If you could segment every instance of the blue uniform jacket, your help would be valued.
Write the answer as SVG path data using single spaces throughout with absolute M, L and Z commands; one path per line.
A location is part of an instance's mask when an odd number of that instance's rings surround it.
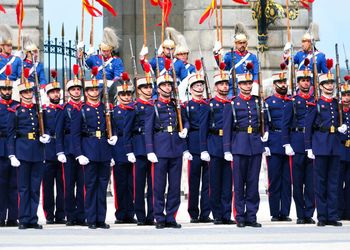
M 309 65 L 308 66 L 309 70 L 313 71 L 313 62 L 312 51 L 309 52 L 305 51 L 299 51 L 295 54 L 294 59 L 294 64 L 296 64 L 298 65 L 297 69 L 300 70 L 304 70 L 305 68 L 304 61 L 306 57 L 308 57 L 310 61 Z M 326 66 L 326 58 L 324 53 L 317 51 L 315 51 L 316 62 L 317 70 L 318 73 L 328 73 L 328 69 Z
M 51 139 L 49 143 L 45 144 L 45 159 L 48 160 L 53 161 L 57 161 L 56 150 L 56 130 L 57 118 L 58 110 L 63 110 L 62 106 L 53 104 L 49 104 L 48 106 L 43 105 L 44 113 L 44 124 L 45 134 L 46 134 L 50 135 Z
M 0 70 L 4 67 L 6 67 L 6 64 L 14 58 L 15 58 L 11 65 L 12 69 L 12 72 L 10 76 L 9 77 L 10 80 L 14 81 L 21 77 L 21 73 L 22 63 L 21 59 L 12 55 L 8 56 L 2 53 L 0 55 Z M 5 71 L 1 74 L 0 75 L 0 80 L 5 80 L 6 78 L 6 76 Z
M 188 74 L 188 70 L 186 69 L 185 65 L 182 61 L 175 58 L 174 59 L 174 66 L 176 74 L 177 80 L 181 81 L 185 78 L 186 78 Z M 164 64 L 165 62 L 165 57 L 157 57 L 159 67 L 160 75 L 163 75 L 165 72 Z M 154 72 L 156 72 L 157 68 L 156 63 L 156 58 L 152 58 L 150 62 L 149 62 Z M 169 70 L 169 74 L 172 75 L 172 70 Z
M 8 134 L 7 127 L 9 120 L 9 112 L 8 108 L 12 108 L 17 105 L 18 105 L 18 102 L 11 100 L 7 101 L 2 99 L 0 101 L 0 121 L 1 119 L 0 128 L 0 157 L 8 157 L 7 142 L 7 136 Z
M 346 134 L 340 134 L 341 146 L 341 161 L 343 161 L 350 162 L 350 146 L 345 147 L 345 144 L 347 140 L 348 142 L 346 143 L 350 143 L 350 110 L 345 108 L 343 110 L 343 124 L 346 124 L 348 128 L 346 132 Z
M 118 57 L 114 57 L 111 62 L 107 65 L 105 69 L 106 75 L 106 79 L 109 80 L 116 80 L 121 77 L 121 75 L 124 71 L 124 67 L 122 59 Z M 90 68 L 95 67 L 93 66 L 101 67 L 103 63 L 102 59 L 103 60 L 101 55 L 91 55 L 86 61 L 86 65 Z M 97 75 L 95 79 L 101 80 L 103 79 L 102 68 Z M 104 60 L 107 62 L 110 59 L 108 58 Z
M 37 65 L 36 69 L 38 77 L 39 84 L 42 85 L 46 85 L 47 83 L 47 81 L 45 77 L 44 66 L 43 64 L 39 62 Z M 29 60 L 24 60 L 23 63 L 23 67 L 31 69 L 33 66 L 33 62 Z M 35 78 L 34 69 L 33 71 L 29 76 L 28 78 L 29 82 L 35 82 Z

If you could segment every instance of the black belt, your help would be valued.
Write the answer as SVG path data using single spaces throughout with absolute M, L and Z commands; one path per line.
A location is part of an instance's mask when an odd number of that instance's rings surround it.
M 305 127 L 297 127 L 295 128 L 291 128 L 290 131 L 293 132 L 298 132 L 305 133 Z
M 82 136 L 85 137 L 98 137 L 96 138 L 106 137 L 106 132 L 104 131 L 96 130 L 98 131 L 90 132 L 82 132 Z
M 155 129 L 154 130 L 155 133 L 165 132 L 172 133 L 174 132 L 178 132 L 177 128 L 172 126 L 166 126 L 168 127 Z
M 272 127 L 274 128 L 269 128 L 270 131 L 275 132 L 281 132 L 283 131 L 279 128 L 276 128 Z
M 233 129 L 233 131 L 240 132 L 255 133 L 259 132 L 259 128 L 257 127 L 237 127 Z
M 198 131 L 199 131 L 199 128 L 191 128 L 190 127 L 189 132 Z
M 66 135 L 70 134 L 70 130 L 64 130 L 64 134 Z
M 7 138 L 7 133 L 5 132 L 0 132 L 0 138 Z
M 214 135 L 223 136 L 223 130 L 221 129 L 209 129 L 209 133 Z
M 21 133 L 16 133 L 16 138 L 25 138 L 29 140 L 37 140 L 38 138 L 38 137 L 35 132 L 31 132 L 29 133 L 25 133 L 27 134 Z
M 327 132 L 331 133 L 335 133 L 336 131 L 335 125 L 334 127 L 333 125 L 330 127 L 314 127 L 315 130 L 318 131 L 325 133 Z

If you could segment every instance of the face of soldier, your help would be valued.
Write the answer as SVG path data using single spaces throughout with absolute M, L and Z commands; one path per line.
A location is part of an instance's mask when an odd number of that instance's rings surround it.
M 87 100 L 93 102 L 97 102 L 99 99 L 100 94 L 99 91 L 98 87 L 94 87 L 92 88 L 87 88 L 85 92 L 86 94 Z
M 102 53 L 103 57 L 107 58 L 110 57 L 111 57 L 112 53 L 112 51 L 110 50 L 102 50 Z
M 10 55 L 12 52 L 12 45 L 3 45 L 3 53 L 8 54 L 6 55 Z
M 52 89 L 54 90 L 50 90 L 48 94 L 48 95 L 50 102 L 50 103 L 55 104 L 59 104 L 60 100 L 60 89 Z
M 235 42 L 236 51 L 237 49 L 239 52 L 243 52 L 246 51 L 248 43 L 247 41 L 239 41 Z
M 320 88 L 322 92 L 322 94 L 325 94 L 327 96 L 331 96 L 333 95 L 334 87 L 334 82 L 332 81 L 326 81 L 326 82 L 320 85 Z
M 1 98 L 7 101 L 10 100 L 11 100 L 12 94 L 12 87 L 2 87 L 1 89 L 0 87 Z
M 249 96 L 251 94 L 253 83 L 253 81 L 246 81 L 242 82 L 239 82 L 238 85 L 239 88 L 241 93 L 244 95 Z
M 24 103 L 28 103 L 28 104 L 32 103 L 33 95 L 33 89 L 28 89 L 30 90 L 25 90 L 20 92 L 21 99 Z
M 311 50 L 311 41 L 309 40 L 302 40 L 302 50 L 307 51 Z
M 216 83 L 215 88 L 216 93 L 220 96 L 222 97 L 226 97 L 228 95 L 229 89 L 229 85 L 228 81 L 224 81 Z
M 187 63 L 188 59 L 188 53 L 178 53 L 176 56 L 176 58 L 184 62 L 185 63 Z
M 343 105 L 348 106 L 350 105 L 350 93 L 346 92 L 348 93 L 343 93 L 342 95 L 342 99 Z
M 26 58 L 29 60 L 34 61 L 38 61 L 39 55 L 39 54 L 38 50 L 33 50 L 35 51 L 30 51 L 26 53 Z
M 139 95 L 142 99 L 146 100 L 150 100 L 152 96 L 153 89 L 151 84 L 147 84 L 142 86 L 138 89 Z
M 124 104 L 122 105 L 126 105 L 129 104 L 132 100 L 132 92 L 128 91 L 126 92 L 120 92 L 117 97 L 119 103 Z
M 195 83 L 191 85 L 190 92 L 192 96 L 193 97 L 197 99 L 202 99 L 203 97 L 204 88 L 204 84 L 201 82 L 197 82 L 199 83 Z
M 305 94 L 309 93 L 310 87 L 310 78 L 308 77 L 306 78 L 300 78 L 300 81 L 299 79 L 298 84 L 300 91 L 304 93 Z
M 167 58 L 171 58 L 171 54 L 175 53 L 174 52 L 174 48 L 167 47 L 163 47 L 163 53 Z
M 77 87 L 73 87 L 69 88 L 68 93 L 69 91 L 70 98 L 75 102 L 79 102 L 81 99 L 81 88 L 76 86 Z
M 166 98 L 170 98 L 172 89 L 172 87 L 171 83 L 165 82 L 167 83 L 163 83 L 158 86 L 158 92 L 161 97 Z
M 287 84 L 285 80 L 281 80 L 279 81 L 275 81 L 274 84 L 274 88 L 277 93 L 281 95 L 286 95 L 288 90 Z

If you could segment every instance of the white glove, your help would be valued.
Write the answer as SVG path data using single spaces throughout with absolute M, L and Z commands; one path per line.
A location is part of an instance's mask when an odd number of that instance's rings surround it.
M 50 137 L 51 136 L 47 134 L 43 134 L 43 135 L 39 137 L 40 142 L 44 144 L 45 144 L 49 143 L 51 139 Z
M 112 136 L 111 138 L 107 140 L 109 142 L 107 143 L 113 146 L 117 143 L 118 137 L 116 136 Z
M 183 152 L 183 159 L 186 160 L 192 161 L 193 159 L 193 157 L 191 153 L 187 150 Z
M 57 152 L 57 160 L 62 163 L 66 163 L 67 161 L 65 154 L 63 152 L 59 152 L 58 154 Z
M 115 162 L 113 158 L 112 158 L 110 162 L 110 167 L 113 167 L 115 164 Z
M 149 153 L 147 154 L 147 158 L 150 162 L 154 163 L 158 162 L 157 155 L 156 157 L 155 153 Z
M 285 53 L 291 49 L 292 47 L 292 46 L 291 42 L 287 42 L 284 47 L 284 49 L 283 49 Z
M 306 150 L 307 152 L 307 157 L 310 159 L 315 159 L 315 155 L 313 153 L 312 149 L 308 149 Z
M 295 153 L 293 149 L 290 144 L 286 144 L 282 146 L 285 148 L 285 154 L 289 156 L 291 156 L 295 155 Z
M 143 59 L 147 54 L 148 56 L 148 47 L 147 46 L 143 46 L 139 54 L 140 58 Z
M 187 137 L 188 132 L 187 128 L 185 128 L 180 132 L 179 133 L 179 137 L 183 139 Z
M 78 50 L 80 50 L 84 48 L 84 43 L 85 42 L 82 41 L 78 42 L 77 47 Z
M 11 166 L 15 167 L 19 167 L 20 166 L 20 162 L 16 157 L 15 155 L 10 155 L 9 158 L 11 162 Z
M 208 162 L 210 161 L 210 156 L 208 152 L 206 151 L 202 151 L 200 156 L 201 160 Z
M 264 148 L 265 150 L 263 153 L 263 155 L 267 156 L 271 156 L 271 152 L 269 148 L 270 147 L 266 147 Z
M 14 54 L 15 57 L 20 57 L 18 58 L 24 59 L 23 52 L 22 50 L 17 50 Z
M 230 162 L 233 161 L 233 156 L 231 152 L 224 152 L 224 158 L 225 160 Z
M 132 163 L 135 163 L 136 162 L 136 158 L 134 154 L 135 153 L 128 153 L 127 155 L 126 153 L 128 161 Z
M 263 136 L 262 138 L 261 136 L 261 141 L 263 142 L 267 142 L 268 140 L 269 134 L 270 133 L 266 131 Z
M 161 43 L 157 51 L 158 56 L 161 56 L 163 53 L 163 48 Z
M 94 47 L 90 47 L 88 51 L 87 52 L 88 57 L 89 56 L 95 53 L 95 51 Z
M 76 158 L 79 162 L 80 165 L 84 165 L 83 166 L 88 164 L 89 163 L 89 159 L 83 155 L 81 155 Z
M 215 54 L 219 54 L 222 48 L 221 42 L 220 41 L 216 41 L 214 45 L 213 51 Z
M 346 134 L 347 129 L 347 125 L 346 124 L 342 124 L 341 126 L 337 128 L 338 131 L 343 134 Z

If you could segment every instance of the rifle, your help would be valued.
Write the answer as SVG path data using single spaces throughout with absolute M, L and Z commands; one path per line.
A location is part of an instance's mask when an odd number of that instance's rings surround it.
M 64 64 L 63 66 L 64 73 L 63 86 L 62 92 L 63 98 L 62 98 L 63 100 L 63 105 L 66 101 L 66 91 L 65 91 L 67 80 L 68 82 L 67 77 L 67 59 L 65 56 L 64 61 L 65 66 Z
M 76 59 L 77 63 L 79 66 L 80 71 L 79 73 L 79 77 L 82 83 L 82 93 L 84 97 L 85 83 L 85 52 L 85 48 L 79 48 L 78 50 L 78 28 L 76 28 L 76 36 L 75 40 L 76 46 Z
M 295 76 L 295 68 L 293 52 L 293 45 L 291 45 L 290 54 L 289 63 L 289 67 L 288 67 L 290 71 L 289 74 L 290 74 L 289 77 L 290 84 L 291 94 L 293 97 L 296 93 L 296 89 Z
M 236 82 L 236 72 L 235 63 L 234 59 L 235 59 L 234 53 L 234 49 L 232 46 L 231 50 L 232 62 L 231 60 L 232 64 L 231 74 L 232 82 L 233 92 L 233 96 L 236 96 L 237 95 Z
M 109 99 L 108 92 L 106 75 L 105 68 L 105 62 L 106 61 L 102 60 L 103 64 L 102 66 L 103 82 L 103 95 L 105 107 L 105 112 L 106 126 L 107 136 L 109 140 L 113 135 L 112 133 L 111 116 L 111 112 Z
M 155 75 L 157 79 L 158 75 L 159 77 L 160 71 L 158 59 L 158 50 L 156 40 L 156 34 L 154 30 L 154 42 L 155 50 L 154 55 L 156 62 L 156 71 Z
M 345 58 L 345 62 L 347 70 L 347 74 L 350 74 L 349 63 L 346 52 L 344 43 L 343 42 L 343 46 Z
M 257 51 L 258 67 L 258 75 L 259 93 L 259 98 L 260 100 L 259 104 L 260 112 L 260 131 L 262 136 L 264 136 L 265 131 L 264 122 L 265 124 L 264 117 L 264 91 L 262 83 L 261 66 L 259 55 L 259 51 Z
M 133 81 L 135 92 L 136 98 L 138 98 L 139 97 L 137 89 L 136 76 L 137 78 L 137 69 L 136 64 L 135 57 L 133 53 L 133 49 L 131 39 L 129 38 L 130 49 L 131 57 L 131 62 L 133 69 L 133 75 L 134 73 Z
M 200 56 L 200 58 L 203 70 L 205 82 L 205 88 L 208 100 L 209 99 L 213 98 L 212 97 L 211 89 L 209 85 L 209 79 L 207 73 L 206 67 L 204 61 L 204 56 L 203 58 L 201 47 L 199 41 L 198 41 Z
M 39 127 L 39 133 L 41 137 L 44 133 L 44 125 L 43 114 L 42 103 L 40 93 L 40 88 L 37 71 L 36 58 L 35 58 L 33 53 L 31 51 L 33 62 L 34 62 L 33 65 L 34 70 L 35 82 L 36 91 L 34 91 L 35 95 L 35 99 L 36 103 L 37 112 Z
M 338 105 L 339 121 L 339 125 L 342 125 L 343 123 L 343 115 L 342 110 L 343 112 L 342 102 L 342 98 L 340 86 L 340 74 L 339 57 L 338 49 L 338 45 L 336 42 L 335 46 L 336 60 L 336 67 L 335 65 L 336 73 L 336 87 L 338 99 Z
M 312 50 L 313 68 L 313 72 L 314 90 L 314 96 L 315 100 L 318 100 L 319 92 L 318 75 L 317 69 L 317 65 L 315 53 L 315 41 L 313 37 L 312 40 Z
M 179 131 L 182 131 L 183 129 L 182 118 L 181 113 L 181 109 L 179 95 L 177 83 L 176 71 L 175 70 L 173 58 L 173 54 L 171 53 L 170 52 L 171 58 L 171 63 L 173 79 L 173 93 L 175 98 L 174 99 L 176 108 L 176 112 L 178 121 L 178 127 Z

